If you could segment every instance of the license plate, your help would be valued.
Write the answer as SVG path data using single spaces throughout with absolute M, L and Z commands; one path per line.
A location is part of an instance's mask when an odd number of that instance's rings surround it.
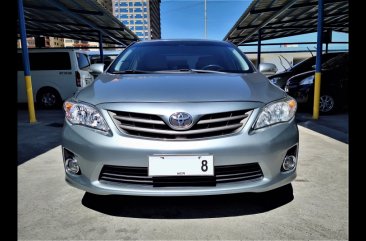
M 149 165 L 148 172 L 149 176 L 210 176 L 214 175 L 213 155 L 194 156 L 194 155 L 179 156 L 171 155 L 155 155 L 153 156 L 149 156 Z

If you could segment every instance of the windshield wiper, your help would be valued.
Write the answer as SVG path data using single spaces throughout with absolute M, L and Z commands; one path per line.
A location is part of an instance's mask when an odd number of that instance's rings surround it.
M 152 73 L 156 71 L 151 71 L 137 70 L 129 69 L 131 70 L 115 71 L 109 73 L 116 74 L 141 74 Z
M 203 73 L 226 73 L 222 71 L 209 70 L 195 69 L 177 69 L 175 70 L 167 70 L 155 71 L 159 73 L 170 72 L 186 72 Z

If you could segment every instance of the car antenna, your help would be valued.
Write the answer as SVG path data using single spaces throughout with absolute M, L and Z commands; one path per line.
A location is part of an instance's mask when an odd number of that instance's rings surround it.
M 310 53 L 312 57 L 314 56 L 310 49 L 309 48 L 308 46 L 307 48 Z
M 279 56 L 278 57 L 280 61 L 280 63 L 285 70 L 286 72 L 287 70 L 287 69 L 283 64 L 281 57 L 281 55 Z
M 284 59 L 285 59 L 289 66 L 289 68 L 292 68 L 292 66 L 290 62 L 282 55 L 279 55 Z

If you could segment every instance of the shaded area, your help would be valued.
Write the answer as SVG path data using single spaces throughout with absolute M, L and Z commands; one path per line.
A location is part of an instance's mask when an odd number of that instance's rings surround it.
M 138 40 L 138 36 L 127 27 L 105 8 L 93 0 L 74 1 L 66 0 L 56 0 L 52 1 L 46 0 L 23 0 L 26 29 L 28 35 L 33 36 L 48 36 L 98 42 L 100 37 L 103 43 L 118 44 L 126 46 L 133 42 Z
M 332 115 L 321 115 L 318 120 L 312 120 L 312 113 L 302 112 L 298 112 L 296 115 L 296 119 L 298 124 L 321 134 L 328 136 L 344 143 L 348 144 L 349 122 L 349 116 L 347 112 L 340 113 Z
M 17 143 L 18 165 L 22 164 L 31 159 L 61 144 L 61 135 L 64 118 L 64 113 L 62 109 L 46 110 L 36 110 L 37 123 L 33 124 L 29 124 L 29 118 L 27 109 L 26 105 L 18 105 L 18 111 L 17 118 L 18 116 L 17 126 L 18 130 L 17 135 Z
M 81 203 L 86 207 L 101 213 L 114 216 L 137 218 L 160 219 L 187 219 L 210 218 L 215 218 L 237 216 L 248 215 L 266 212 L 275 209 L 288 203 L 294 199 L 292 185 L 289 184 L 280 188 L 270 191 L 262 193 L 249 193 L 224 195 L 206 196 L 178 197 L 153 197 L 125 196 L 111 195 L 107 196 L 85 193 Z

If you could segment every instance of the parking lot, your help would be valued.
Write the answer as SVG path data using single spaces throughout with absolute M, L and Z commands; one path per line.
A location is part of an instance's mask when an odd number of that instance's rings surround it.
M 82 239 L 87 240 L 116 239 L 122 240 L 139 239 L 159 239 L 163 240 L 182 239 L 198 240 L 203 239 L 312 239 L 327 239 L 344 240 L 348 239 L 348 144 L 303 127 L 307 125 L 311 128 L 326 131 L 332 135 L 331 130 L 341 132 L 348 140 L 348 127 L 340 127 L 336 125 L 321 126 L 323 117 L 321 117 L 318 124 L 310 119 L 308 114 L 299 114 L 300 147 L 299 152 L 298 176 L 292 185 L 266 193 L 197 197 L 142 197 L 120 196 L 96 196 L 71 187 L 65 183 L 60 144 L 60 136 L 64 113 L 60 110 L 37 111 L 38 124 L 29 125 L 26 109 L 20 109 L 18 114 L 18 240 Z M 339 123 L 339 121 L 329 121 L 325 123 Z M 349 117 L 341 117 L 345 122 Z

